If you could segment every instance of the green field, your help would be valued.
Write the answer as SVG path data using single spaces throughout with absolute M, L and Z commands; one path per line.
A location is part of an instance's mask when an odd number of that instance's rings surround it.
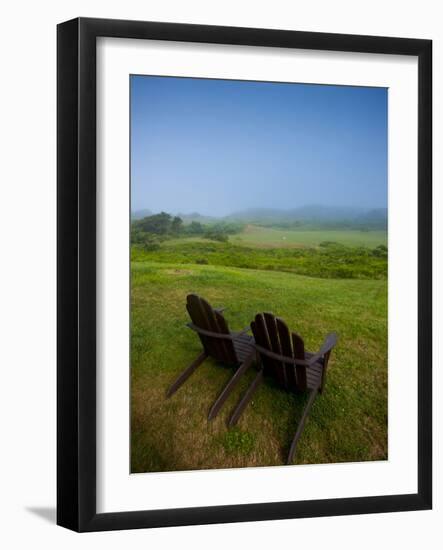
M 182 238 L 162 241 L 161 245 L 157 244 L 152 250 L 140 245 L 133 245 L 131 253 L 132 260 L 137 262 L 150 261 L 180 265 L 187 264 L 214 265 L 255 269 L 270 271 L 281 271 L 323 278 L 385 279 L 387 275 L 387 249 L 359 247 L 351 247 L 331 242 L 325 243 L 319 247 L 273 248 L 235 245 L 230 242 L 219 242 L 201 238 Z
M 371 231 L 349 230 L 288 230 L 252 225 L 248 225 L 242 233 L 230 236 L 230 241 L 234 244 L 249 246 L 277 248 L 286 247 L 317 246 L 324 241 L 332 241 L 349 246 L 356 246 L 375 247 L 379 245 L 386 245 L 387 241 L 387 235 L 386 231 L 376 230 Z
M 167 387 L 201 350 L 198 337 L 184 326 L 188 320 L 185 308 L 186 295 L 191 292 L 201 294 L 215 306 L 227 306 L 225 315 L 233 331 L 246 327 L 257 312 L 270 311 L 284 318 L 291 329 L 303 335 L 308 349 L 315 351 L 329 331 L 335 330 L 341 339 L 331 358 L 325 391 L 314 403 L 293 463 L 310 464 L 351 461 L 382 460 L 387 458 L 387 295 L 386 262 L 378 277 L 370 278 L 372 263 L 363 272 L 354 264 L 354 278 L 334 278 L 328 262 L 324 265 L 330 276 L 301 276 L 297 257 L 286 256 L 291 250 L 263 250 L 256 261 L 249 248 L 235 247 L 231 244 L 194 240 L 185 247 L 183 242 L 165 243 L 158 250 L 148 251 L 133 246 L 131 270 L 131 472 L 283 465 L 306 397 L 284 392 L 269 380 L 261 386 L 235 428 L 226 429 L 227 418 L 255 372 L 248 372 L 213 422 L 207 422 L 208 409 L 234 371 L 207 360 L 170 400 L 164 399 Z M 315 262 L 324 260 L 320 252 L 309 252 L 308 260 L 301 256 L 306 274 L 316 270 Z M 350 260 L 365 257 L 346 250 L 342 253 Z M 232 265 L 240 257 L 245 257 L 246 268 Z M 319 240 L 333 240 L 330 232 Z M 285 271 L 285 262 L 291 262 L 292 269 Z M 253 269 L 254 261 L 261 269 Z

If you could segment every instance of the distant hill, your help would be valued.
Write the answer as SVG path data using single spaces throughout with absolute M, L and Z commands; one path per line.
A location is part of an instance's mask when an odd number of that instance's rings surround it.
M 387 227 L 387 209 L 367 209 L 356 207 L 331 207 L 320 205 L 307 205 L 297 208 L 285 210 L 260 208 L 244 210 L 230 214 L 226 219 L 250 223 L 259 223 L 294 224 L 300 221 L 300 224 L 341 225 L 358 225 L 382 228 Z
M 249 223 L 259 221 L 273 221 L 277 220 L 282 221 L 286 221 L 292 219 L 292 217 L 289 212 L 289 211 L 276 209 L 264 208 L 256 208 L 254 209 L 248 209 L 240 211 L 234 212 L 225 217 L 226 219 L 245 222 Z
M 380 209 L 373 209 L 368 211 L 363 215 L 360 217 L 361 221 L 374 221 L 372 222 L 379 221 L 386 222 L 387 220 L 387 210 L 386 208 L 382 208 Z
M 188 214 L 170 212 L 168 211 L 171 215 L 180 217 L 185 224 L 191 223 L 192 221 L 196 221 L 205 224 L 215 223 L 219 222 L 222 218 L 211 216 L 202 215 L 197 212 L 192 213 Z M 160 212 L 155 212 L 148 209 L 140 209 L 131 212 L 131 220 L 137 220 L 154 215 Z
M 131 214 L 131 219 L 134 220 L 141 219 L 148 216 L 150 216 L 154 213 L 151 210 L 147 209 L 139 209 L 141 210 L 132 211 Z
M 300 207 L 291 209 L 255 208 L 235 212 L 223 217 L 205 215 L 195 212 L 189 214 L 177 213 L 171 215 L 177 215 L 183 220 L 184 224 L 189 224 L 194 221 L 203 224 L 210 224 L 222 222 L 235 222 L 262 225 L 271 225 L 331 228 L 387 229 L 387 208 L 369 209 L 358 207 L 333 207 L 321 205 L 305 205 Z M 130 218 L 137 220 L 151 215 L 154 213 L 147 209 L 133 211 Z
M 212 216 L 203 215 L 196 212 L 189 214 L 176 213 L 176 215 L 182 219 L 185 224 L 190 223 L 194 221 L 204 224 L 216 223 L 223 219 L 218 217 Z

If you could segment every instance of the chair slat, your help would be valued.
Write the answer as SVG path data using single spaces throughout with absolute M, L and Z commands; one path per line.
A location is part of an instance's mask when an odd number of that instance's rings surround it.
M 266 330 L 264 318 L 261 314 L 257 314 L 254 321 L 251 324 L 251 329 L 253 333 L 256 343 L 261 347 L 269 349 L 270 347 L 267 331 Z M 273 375 L 274 365 L 273 359 L 272 359 L 262 354 L 260 355 L 263 368 L 264 372 L 267 374 Z
M 276 323 L 275 316 L 270 313 L 264 313 L 263 315 L 268 335 L 270 347 L 270 350 L 278 354 L 282 354 Z M 286 368 L 284 364 L 280 361 L 274 360 L 273 363 L 274 363 L 275 375 L 280 385 L 282 385 L 285 389 L 288 386 L 286 376 Z
M 201 308 L 200 301 L 200 297 L 194 294 L 189 294 L 187 297 L 187 301 L 186 308 L 193 323 L 197 326 L 201 328 L 206 330 L 210 330 L 206 317 L 203 312 Z M 214 347 L 210 339 L 206 336 L 199 334 L 199 337 L 203 347 L 208 354 L 208 355 L 212 355 L 214 352 Z
M 293 332 L 292 335 L 293 353 L 293 357 L 297 359 L 305 359 L 305 349 L 303 340 L 297 333 Z M 305 391 L 307 388 L 306 367 L 301 365 L 297 365 L 295 366 L 297 382 L 297 386 L 300 391 Z
M 224 340 L 222 341 L 226 358 L 226 362 L 234 364 L 239 362 L 236 353 L 234 345 L 232 340 Z M 214 315 L 218 328 L 218 332 L 225 334 L 230 334 L 229 328 L 225 319 L 221 313 L 217 311 L 214 311 Z
M 281 351 L 282 354 L 288 357 L 293 357 L 293 352 L 291 342 L 291 337 L 290 332 L 285 322 L 281 318 L 276 318 L 276 324 L 279 336 Z M 296 390 L 297 386 L 295 366 L 285 364 L 286 381 L 288 389 L 292 390 Z
M 205 316 L 208 327 L 209 325 L 209 330 L 215 332 L 220 332 L 217 322 L 215 318 L 214 312 L 212 308 L 207 301 L 200 297 L 200 302 L 202 311 Z M 216 339 L 211 339 L 214 350 L 214 359 L 223 362 L 227 362 L 227 358 L 223 341 Z

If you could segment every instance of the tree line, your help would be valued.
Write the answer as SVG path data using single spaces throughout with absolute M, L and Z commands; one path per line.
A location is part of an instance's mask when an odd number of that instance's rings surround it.
M 156 249 L 162 240 L 184 236 L 197 236 L 221 242 L 227 242 L 229 234 L 235 234 L 243 230 L 243 224 L 237 223 L 220 222 L 213 224 L 204 224 L 194 221 L 186 225 L 179 216 L 173 216 L 165 212 L 152 215 L 133 221 L 131 225 L 131 243 L 141 244 L 150 249 Z

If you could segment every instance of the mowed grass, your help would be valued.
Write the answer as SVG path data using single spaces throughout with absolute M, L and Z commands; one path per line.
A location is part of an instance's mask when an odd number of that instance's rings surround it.
M 387 232 L 376 230 L 371 231 L 349 230 L 288 230 L 252 225 L 248 225 L 242 233 L 233 235 L 229 238 L 231 243 L 240 245 L 249 246 L 255 246 L 261 248 L 290 248 L 318 246 L 322 242 L 327 241 L 331 241 L 348 246 L 357 246 L 374 247 L 387 244 Z
M 165 398 L 166 389 L 176 377 L 202 350 L 197 336 L 184 325 L 188 320 L 185 308 L 186 295 L 191 292 L 201 294 L 215 306 L 227 306 L 225 314 L 232 331 L 247 326 L 257 312 L 270 311 L 284 318 L 290 327 L 303 335 L 308 350 L 317 350 L 326 334 L 334 329 L 339 335 L 340 341 L 331 358 L 325 391 L 314 404 L 298 447 L 294 463 L 303 464 L 379 460 L 387 459 L 387 280 L 315 279 L 288 273 L 207 265 L 145 262 L 132 262 L 131 311 L 131 472 L 146 472 L 279 465 L 284 464 L 306 397 L 285 392 L 269 380 L 260 387 L 235 428 L 227 429 L 227 420 L 236 403 L 254 376 L 254 368 L 246 374 L 214 421 L 207 422 L 208 410 L 234 371 L 208 359 L 170 399 Z

